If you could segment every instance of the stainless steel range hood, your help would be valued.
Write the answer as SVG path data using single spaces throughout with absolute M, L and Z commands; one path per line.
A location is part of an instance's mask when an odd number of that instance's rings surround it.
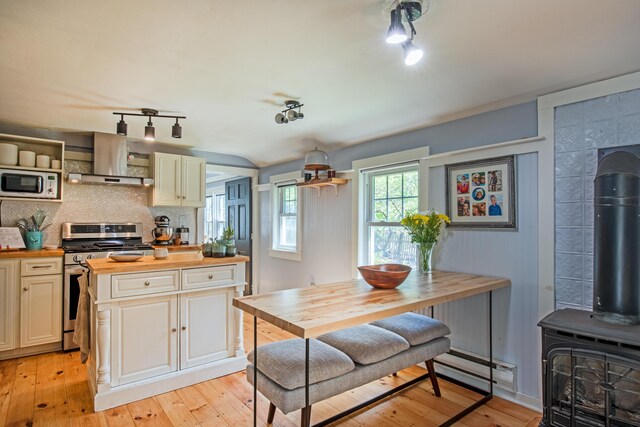
M 131 185 L 139 185 L 148 186 L 153 185 L 154 181 L 150 178 L 145 178 L 131 177 L 127 176 L 127 162 L 128 152 L 126 138 L 120 135 L 101 133 L 95 132 L 94 137 L 93 168 L 93 175 L 84 174 L 70 173 L 68 178 L 70 182 L 81 182 L 110 184 Z

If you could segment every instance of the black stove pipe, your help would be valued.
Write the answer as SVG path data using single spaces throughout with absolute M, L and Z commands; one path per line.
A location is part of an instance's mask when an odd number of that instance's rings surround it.
M 640 324 L 640 157 L 632 153 L 624 151 L 618 151 L 605 156 L 599 164 L 594 183 L 594 269 L 593 316 L 598 319 L 617 324 Z

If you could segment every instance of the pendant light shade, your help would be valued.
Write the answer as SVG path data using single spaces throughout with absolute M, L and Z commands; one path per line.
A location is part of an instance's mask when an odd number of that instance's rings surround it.
M 145 127 L 145 137 L 144 137 L 146 141 L 155 141 L 155 127 L 154 129 L 153 124 L 150 119 L 149 121 Z
M 414 65 L 422 59 L 423 55 L 423 51 L 412 44 L 410 40 L 402 44 L 404 52 L 404 60 L 406 65 Z
M 390 44 L 397 44 L 405 42 L 408 38 L 404 27 L 401 22 L 402 16 L 400 7 L 392 10 L 391 13 L 391 23 L 387 33 L 386 42 Z
M 117 134 L 125 136 L 127 135 L 127 123 L 123 120 L 123 116 L 121 116 L 121 120 L 117 123 Z
M 172 137 L 175 138 L 181 138 L 182 136 L 182 129 L 178 122 L 178 119 L 176 119 L 176 123 L 172 126 Z
M 317 146 L 315 149 L 307 153 L 305 157 L 305 164 L 304 168 L 308 170 L 319 170 L 326 169 L 330 168 L 327 153 L 321 150 L 320 151 Z

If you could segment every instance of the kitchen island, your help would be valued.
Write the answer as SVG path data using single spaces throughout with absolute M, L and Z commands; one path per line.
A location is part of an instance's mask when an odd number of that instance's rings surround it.
M 242 312 L 233 307 L 232 298 L 242 296 L 245 285 L 245 263 L 249 261 L 249 257 L 202 258 L 200 254 L 192 253 L 172 253 L 164 261 L 148 256 L 134 262 L 118 262 L 108 259 L 93 259 L 86 261 L 90 270 L 89 295 L 90 356 L 88 361 L 89 383 L 96 412 L 242 370 L 246 367 L 242 330 Z

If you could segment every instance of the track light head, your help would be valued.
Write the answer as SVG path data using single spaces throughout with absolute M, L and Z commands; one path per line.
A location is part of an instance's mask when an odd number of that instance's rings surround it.
M 303 118 L 303 115 L 300 113 L 293 110 L 289 110 L 287 113 L 287 119 L 292 122 L 300 118 Z
M 181 138 L 182 136 L 182 129 L 178 122 L 178 119 L 176 119 L 176 123 L 172 126 L 172 137 L 175 138 Z
M 390 12 L 391 20 L 390 27 L 389 27 L 386 38 L 386 42 L 390 44 L 397 44 L 405 42 L 408 38 L 404 27 L 401 22 L 402 18 L 402 10 L 400 5 L 394 9 Z
M 275 122 L 278 124 L 283 124 L 288 123 L 288 120 L 283 113 L 277 113 L 275 116 Z
M 153 126 L 153 124 L 149 118 L 149 120 L 146 127 L 145 125 L 145 135 L 144 139 L 150 142 L 155 141 L 155 129 Z
M 414 65 L 422 59 L 424 53 L 423 53 L 422 49 L 418 48 L 412 44 L 410 40 L 409 40 L 402 44 L 404 55 L 404 60 L 406 65 Z
M 127 135 L 127 123 L 123 120 L 123 116 L 121 116 L 121 120 L 117 123 L 117 134 L 125 136 Z

